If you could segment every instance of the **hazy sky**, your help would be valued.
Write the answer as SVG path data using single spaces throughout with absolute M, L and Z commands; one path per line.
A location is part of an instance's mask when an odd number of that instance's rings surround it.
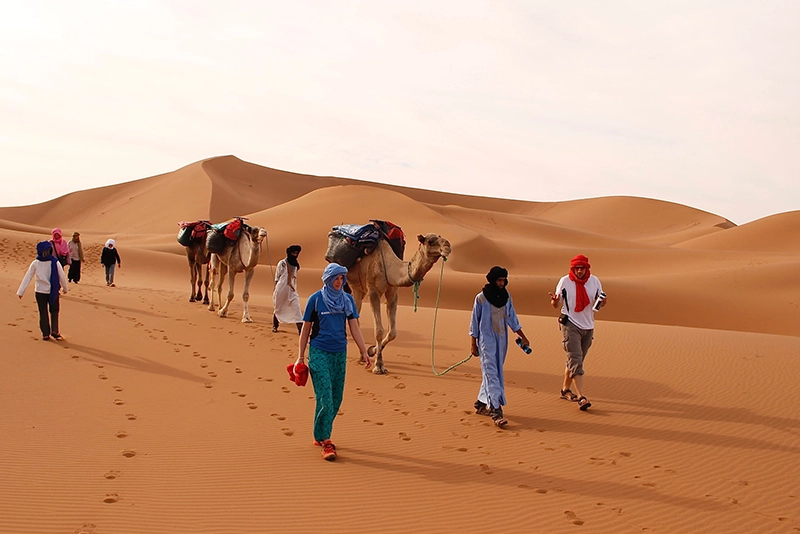
M 740 224 L 775 213 L 800 209 L 800 1 L 540 1 L 400 0 L 338 1 L 63 1 L 4 2 L 0 30 L 0 206 L 36 203 L 70 192 L 161 174 L 208 157 L 232 154 L 250 162 L 294 172 L 339 176 L 447 191 L 539 201 L 614 195 L 642 196 L 673 201 L 716 213 Z

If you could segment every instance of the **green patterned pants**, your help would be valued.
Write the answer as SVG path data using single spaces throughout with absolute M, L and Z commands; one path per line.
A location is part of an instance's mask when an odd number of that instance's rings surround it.
M 316 405 L 313 431 L 315 440 L 320 442 L 331 438 L 333 422 L 338 412 L 342 402 L 346 367 L 346 352 L 331 353 L 309 345 L 309 369 L 313 384 L 316 400 Z

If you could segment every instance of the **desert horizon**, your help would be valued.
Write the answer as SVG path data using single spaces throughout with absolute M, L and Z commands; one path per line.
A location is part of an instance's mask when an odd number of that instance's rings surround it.
M 592 532 L 800 532 L 799 418 L 790 411 L 800 396 L 789 384 L 799 369 L 800 279 L 800 210 L 778 213 L 743 224 L 683 204 L 632 196 L 613 196 L 549 202 L 491 198 L 276 170 L 226 155 L 199 161 L 170 172 L 115 185 L 77 191 L 40 204 L 0 208 L 0 250 L 7 366 L 0 381 L 4 412 L 0 419 L 0 533 L 41 533 L 403 531 L 475 532 L 488 529 L 545 532 L 581 529 Z M 339 224 L 363 224 L 372 219 L 391 220 L 406 232 L 406 262 L 417 251 L 417 234 L 438 234 L 451 242 L 452 254 L 432 267 L 420 285 L 417 311 L 411 288 L 401 288 L 397 338 L 385 349 L 386 375 L 372 375 L 357 363 L 358 351 L 350 344 L 344 402 L 334 430 L 340 455 L 334 464 L 322 461 L 312 442 L 313 389 L 288 382 L 285 366 L 296 358 L 298 336 L 292 324 L 271 333 L 273 272 L 289 244 L 302 245 L 298 286 L 302 303 L 320 287 L 329 230 Z M 223 222 L 239 215 L 268 232 L 249 292 L 252 323 L 241 323 L 243 274 L 238 277 L 229 315 L 224 319 L 189 299 L 189 275 L 184 248 L 175 240 L 181 221 Z M 508 427 L 499 430 L 472 410 L 482 371 L 474 358 L 441 377 L 433 373 L 468 357 L 470 308 L 493 264 L 509 269 L 509 290 L 534 352 L 528 356 L 511 344 L 505 365 Z M 610 300 L 599 314 L 585 380 L 593 405 L 586 413 L 558 397 L 565 357 L 549 296 L 575 254 L 587 255 Z M 70 284 L 61 304 L 62 342 L 42 341 L 31 287 L 21 302 L 14 295 L 40 241 L 54 228 L 80 232 L 86 258 L 80 284 Z M 115 238 L 122 262 L 114 288 L 105 286 L 98 255 L 108 238 Z M 372 313 L 365 302 L 360 322 L 368 344 L 374 344 Z

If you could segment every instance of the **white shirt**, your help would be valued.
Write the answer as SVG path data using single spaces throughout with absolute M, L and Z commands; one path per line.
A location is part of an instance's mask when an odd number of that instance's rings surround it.
M 35 278 L 35 292 L 49 294 L 51 289 L 50 281 L 52 261 L 41 261 L 34 259 L 30 265 L 28 270 L 16 294 L 22 296 L 30 283 Z M 65 295 L 68 291 L 68 283 L 63 268 L 57 263 L 61 288 Z
M 576 284 L 566 275 L 559 280 L 556 289 L 555 294 L 561 296 L 562 300 L 562 304 L 561 313 L 569 315 L 570 320 L 573 324 L 582 329 L 587 330 L 594 328 L 594 312 L 592 307 L 598 294 L 602 291 L 602 286 L 598 278 L 593 275 L 590 275 L 584 286 L 591 302 L 580 312 L 575 311 L 576 301 Z M 564 300 L 564 296 L 561 290 L 566 290 L 566 300 Z

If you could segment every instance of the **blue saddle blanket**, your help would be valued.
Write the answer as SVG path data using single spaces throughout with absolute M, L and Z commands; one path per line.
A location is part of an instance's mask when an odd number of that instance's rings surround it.
M 349 244 L 361 247 L 377 245 L 380 238 L 380 231 L 373 223 L 364 225 L 350 224 L 346 224 L 332 227 L 332 231 L 339 234 L 348 240 Z

